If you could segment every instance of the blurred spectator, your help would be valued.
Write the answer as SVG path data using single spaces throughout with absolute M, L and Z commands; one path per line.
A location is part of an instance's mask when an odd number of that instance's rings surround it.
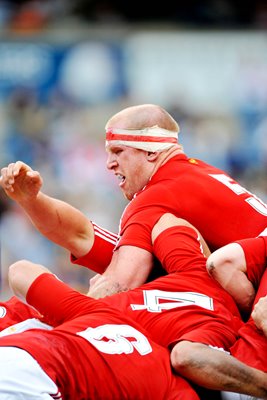
M 21 160 L 31 165 L 35 166 L 38 162 L 47 160 L 51 155 L 52 150 L 49 146 L 49 139 L 46 131 L 47 127 L 47 114 L 45 109 L 38 101 L 37 94 L 29 90 L 16 89 L 10 96 L 7 109 L 7 117 L 8 123 L 5 144 L 9 160 Z
M 11 1 L 5 0 L 7 1 L 0 1 L 0 29 L 6 28 L 9 24 L 11 19 L 12 19 L 13 13 L 15 8 L 13 3 Z
M 10 20 L 10 29 L 17 32 L 22 33 L 29 33 L 35 31 L 39 31 L 45 28 L 52 22 L 55 20 L 59 20 L 64 16 L 70 14 L 70 1 L 66 0 L 29 0 L 25 1 L 16 1 L 16 9 L 13 2 L 13 14 Z
M 254 27 L 261 29 L 266 29 L 267 27 L 267 5 L 266 0 L 258 0 L 257 2 L 256 0 L 255 9 L 256 9 L 255 14 L 254 23 Z

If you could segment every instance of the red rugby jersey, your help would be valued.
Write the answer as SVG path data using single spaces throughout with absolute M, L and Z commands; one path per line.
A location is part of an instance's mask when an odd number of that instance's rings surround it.
M 77 400 L 88 399 L 97 400 L 101 399 L 110 400 L 125 399 L 197 400 L 198 396 L 188 383 L 183 379 L 172 374 L 168 350 L 158 345 L 148 338 L 143 328 L 114 308 L 98 300 L 92 299 L 75 291 L 57 279 L 54 275 L 45 273 L 38 277 L 29 289 L 27 300 L 56 326 L 53 330 L 47 331 L 37 329 L 0 338 L 0 346 L 13 346 L 21 348 L 29 352 L 57 385 L 64 399 L 73 399 Z
M 212 251 L 230 242 L 245 238 L 257 236 L 267 225 L 267 206 L 259 199 L 240 185 L 224 172 L 197 159 L 188 158 L 184 153 L 172 158 L 158 170 L 148 183 L 133 199 L 126 207 L 121 219 L 120 239 L 118 245 L 131 245 L 143 248 L 152 252 L 151 237 L 151 230 L 162 214 L 171 213 L 186 220 L 199 230 Z
M 239 338 L 236 342 L 231 349 L 231 354 L 246 364 L 263 371 L 267 373 L 267 339 L 263 332 L 257 328 L 251 316 L 246 324 L 240 328 L 239 333 Z M 259 299 L 259 298 L 267 295 L 267 271 L 265 270 L 260 283 L 254 302 L 255 305 Z M 265 258 L 264 266 L 266 264 L 266 252 L 262 247 L 262 252 L 261 254 L 263 260 Z M 248 257 L 248 249 L 246 246 L 246 254 Z M 252 248 L 250 245 L 250 251 Z M 258 247 L 256 242 L 257 249 Z
M 0 331 L 14 324 L 24 321 L 28 319 L 33 318 L 41 319 L 41 315 L 35 309 L 21 301 L 15 296 L 13 296 L 5 302 L 0 302 Z
M 168 272 L 167 276 L 161 277 L 132 290 L 107 297 L 102 300 L 112 305 L 125 314 L 129 315 L 149 332 L 154 340 L 163 345 L 171 348 L 173 344 L 181 340 L 189 340 L 227 349 L 235 342 L 238 330 L 243 323 L 233 298 L 213 279 L 209 276 L 206 270 L 206 259 L 203 255 L 196 231 L 190 227 L 178 226 L 164 231 L 157 239 L 154 245 L 155 254 Z

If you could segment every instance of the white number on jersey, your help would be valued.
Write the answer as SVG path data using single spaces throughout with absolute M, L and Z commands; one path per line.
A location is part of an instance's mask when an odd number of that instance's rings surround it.
M 201 307 L 209 310 L 213 310 L 213 299 L 205 295 L 199 293 L 193 292 L 170 292 L 158 290 L 147 290 L 143 291 L 144 300 L 144 304 L 131 304 L 131 308 L 134 310 L 141 310 L 145 309 L 150 312 L 162 312 L 162 310 L 166 310 L 174 308 L 183 307 L 193 305 Z
M 88 341 L 95 347 L 100 351 L 107 354 L 121 354 L 123 353 L 128 354 L 132 353 L 136 349 L 141 355 L 145 355 L 153 351 L 148 340 L 143 334 L 133 327 L 128 325 L 105 324 L 94 328 L 90 327 L 83 331 L 76 333 L 83 337 Z
M 258 198 L 253 194 L 231 179 L 231 178 L 224 174 L 210 174 L 210 176 L 219 181 L 230 189 L 235 193 L 238 195 L 243 194 L 247 194 L 251 197 L 248 197 L 245 201 L 258 212 L 263 215 L 267 217 L 267 205 L 264 203 Z

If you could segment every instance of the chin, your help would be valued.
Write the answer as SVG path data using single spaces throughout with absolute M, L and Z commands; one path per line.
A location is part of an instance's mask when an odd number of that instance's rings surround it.
M 129 201 L 133 199 L 134 195 L 135 194 L 124 192 L 123 193 L 124 197 L 128 200 L 129 200 Z

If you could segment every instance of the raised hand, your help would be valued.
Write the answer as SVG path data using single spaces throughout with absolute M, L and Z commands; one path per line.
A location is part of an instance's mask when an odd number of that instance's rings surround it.
M 31 167 L 21 161 L 16 161 L 18 162 L 8 164 L 10 165 L 1 169 L 0 185 L 4 190 L 8 197 L 18 202 L 28 201 L 31 199 L 36 197 L 40 190 L 44 181 L 38 171 L 34 171 Z

